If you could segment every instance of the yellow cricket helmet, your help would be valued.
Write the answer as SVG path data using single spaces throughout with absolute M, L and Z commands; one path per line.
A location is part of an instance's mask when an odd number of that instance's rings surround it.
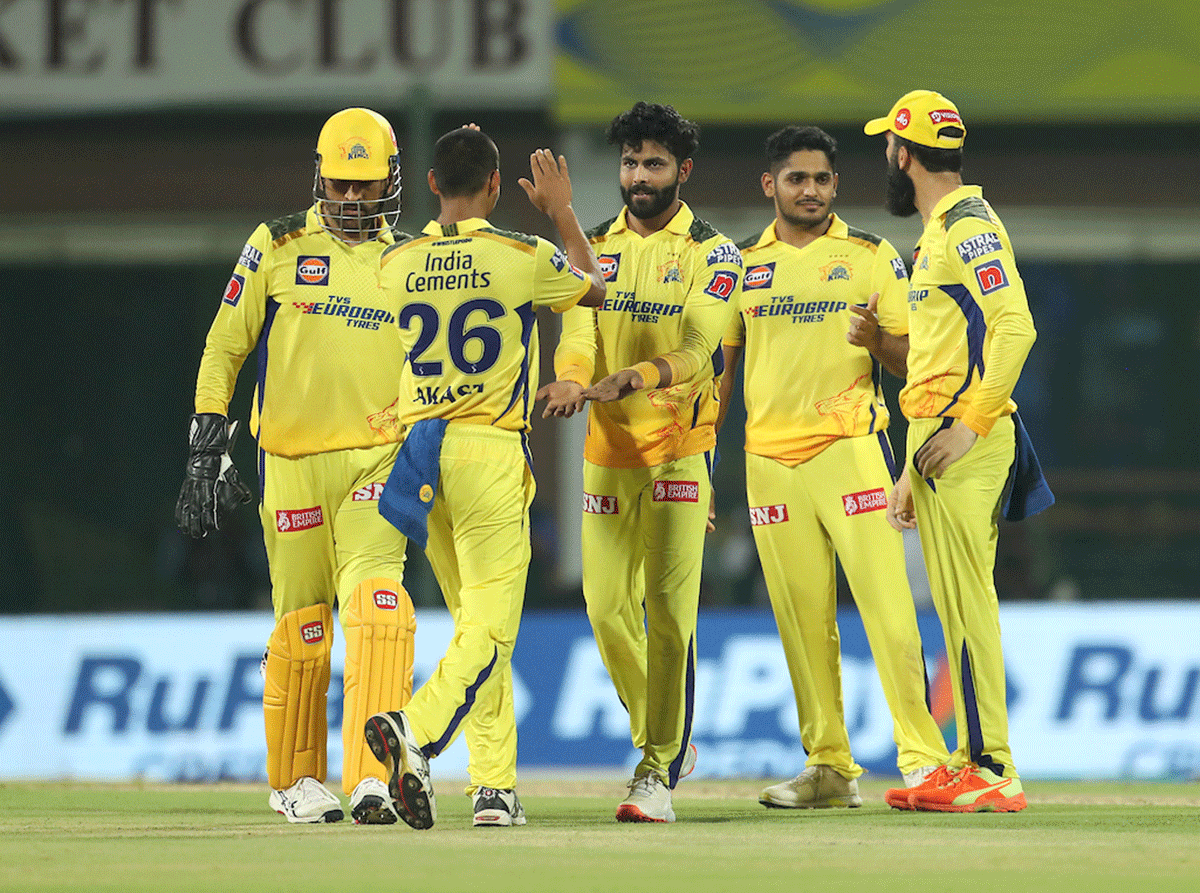
M 359 205 L 358 221 L 362 221 L 375 214 L 381 215 L 387 225 L 393 225 L 398 216 L 401 187 L 400 152 L 393 129 L 385 117 L 370 109 L 355 107 L 339 111 L 329 118 L 320 131 L 315 155 L 314 198 L 324 203 L 324 210 L 340 227 L 345 221 L 346 205 Z M 338 202 L 328 200 L 322 178 L 334 180 L 388 181 L 382 198 L 378 203 L 352 202 Z

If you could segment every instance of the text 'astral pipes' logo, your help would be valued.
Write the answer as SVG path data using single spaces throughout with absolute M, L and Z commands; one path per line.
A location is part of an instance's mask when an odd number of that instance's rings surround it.
M 583 496 L 583 512 L 594 514 L 609 514 L 614 515 L 619 514 L 619 506 L 617 497 L 590 494 L 585 492 Z
M 300 256 L 297 260 L 297 266 L 295 284 L 300 285 L 328 285 L 330 265 L 330 256 Z
M 760 526 L 787 522 L 789 518 L 786 504 L 780 504 L 772 506 L 749 507 L 750 522 L 752 526 Z
M 396 610 L 398 607 L 398 597 L 396 592 L 384 589 L 380 589 L 373 592 L 373 599 L 376 607 L 382 610 Z
M 883 488 L 876 489 L 842 496 L 845 515 L 850 516 L 864 512 L 883 510 L 887 508 L 887 497 Z
M 276 510 L 277 531 L 281 532 L 302 531 L 321 526 L 323 522 L 323 513 L 320 505 L 315 507 L 298 510 Z
M 318 620 L 307 623 L 301 626 L 299 631 L 303 642 L 306 644 L 315 644 L 323 640 L 324 636 L 324 629 L 322 621 Z
M 697 481 L 654 481 L 653 496 L 653 502 L 682 502 L 697 503 L 699 498 L 699 489 Z

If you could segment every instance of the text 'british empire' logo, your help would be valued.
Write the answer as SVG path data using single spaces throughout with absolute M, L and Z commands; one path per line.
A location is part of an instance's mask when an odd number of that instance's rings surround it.
M 699 498 L 699 487 L 697 481 L 664 481 L 660 480 L 654 482 L 653 493 L 653 502 L 682 502 L 697 503 Z
M 887 508 L 887 497 L 883 488 L 876 489 L 842 496 L 845 515 L 850 516 L 865 512 L 883 510 Z

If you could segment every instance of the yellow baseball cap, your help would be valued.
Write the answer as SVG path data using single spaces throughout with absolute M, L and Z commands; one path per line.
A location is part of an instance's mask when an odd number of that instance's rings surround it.
M 964 143 L 966 128 L 956 106 L 949 99 L 937 92 L 928 90 L 914 90 L 901 97 L 886 116 L 870 120 L 864 127 L 864 132 L 869 135 L 877 135 L 889 131 L 911 142 L 934 148 L 945 149 L 960 149 Z M 942 135 L 942 129 L 951 126 L 957 128 L 957 135 Z
M 398 154 L 397 142 L 392 127 L 382 115 L 368 109 L 355 107 L 337 112 L 327 120 L 319 135 L 316 151 L 320 158 L 320 176 L 334 179 L 370 181 L 388 179 L 390 175 L 390 163 Z

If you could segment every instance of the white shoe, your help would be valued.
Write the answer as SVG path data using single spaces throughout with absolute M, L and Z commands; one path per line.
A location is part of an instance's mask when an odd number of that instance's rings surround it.
M 369 776 L 362 779 L 355 788 L 350 798 L 350 812 L 355 824 L 394 824 L 399 820 L 387 786 L 381 779 Z
M 936 766 L 923 766 L 908 772 L 902 773 L 903 780 L 905 788 L 913 788 L 920 784 L 939 767 Z
M 761 792 L 759 802 L 767 807 L 792 808 L 860 807 L 862 803 L 856 779 L 847 779 L 830 766 L 815 765 L 807 768 L 794 779 L 768 787 Z
M 620 822 L 646 822 L 667 823 L 676 821 L 672 806 L 671 791 L 658 775 L 652 772 L 631 779 L 628 783 L 629 795 L 617 808 L 616 819 Z
M 271 808 L 286 817 L 290 823 L 328 823 L 340 821 L 345 817 L 340 800 L 335 796 L 319 781 L 312 777 L 303 777 L 287 789 L 271 791 L 268 802 Z
M 480 787 L 474 792 L 473 799 L 474 819 L 472 824 L 476 827 L 503 827 L 526 824 L 527 820 L 524 810 L 514 790 Z
M 399 816 L 414 829 L 430 829 L 436 820 L 436 801 L 430 778 L 429 762 L 412 733 L 407 719 L 403 712 L 392 711 L 373 715 L 368 721 L 365 728 L 366 741 L 376 759 L 383 764 L 389 774 L 388 791 Z
M 697 760 L 697 749 L 695 745 L 689 743 L 688 747 L 684 754 L 678 778 L 681 780 L 691 774 L 695 768 Z

